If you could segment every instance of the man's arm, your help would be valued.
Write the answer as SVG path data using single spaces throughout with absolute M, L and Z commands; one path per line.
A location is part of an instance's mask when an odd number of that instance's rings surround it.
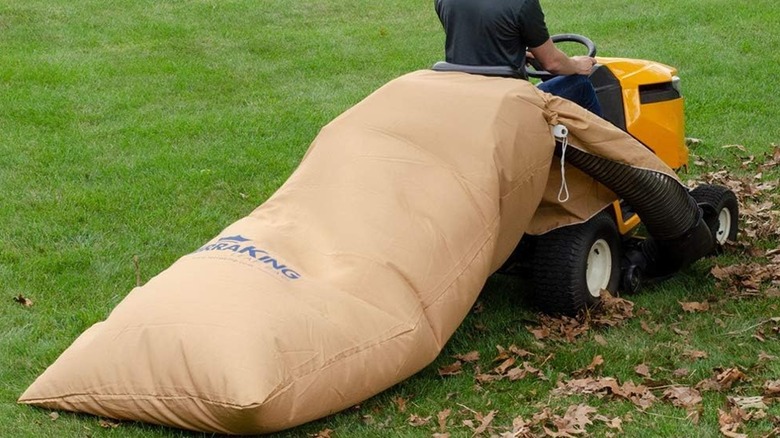
M 533 56 L 542 66 L 548 72 L 561 75 L 570 75 L 574 74 L 589 75 L 596 62 L 594 58 L 586 56 L 576 56 L 570 57 L 557 48 L 550 38 L 546 40 L 543 44 L 537 47 L 528 49 Z

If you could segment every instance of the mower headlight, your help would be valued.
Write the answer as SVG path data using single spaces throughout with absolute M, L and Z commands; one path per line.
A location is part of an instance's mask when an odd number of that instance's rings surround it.
M 680 77 L 679 77 L 675 75 L 675 76 L 672 77 L 672 88 L 673 88 L 681 95 L 682 95 L 681 88 L 681 83 Z

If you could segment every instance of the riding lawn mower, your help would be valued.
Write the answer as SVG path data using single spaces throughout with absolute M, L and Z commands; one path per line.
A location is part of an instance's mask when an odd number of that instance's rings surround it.
M 566 162 L 583 171 L 615 192 L 617 196 L 612 205 L 583 222 L 558 228 L 540 235 L 525 234 L 512 255 L 498 272 L 530 277 L 534 300 L 544 312 L 571 315 L 598 303 L 603 290 L 613 293 L 635 293 L 645 285 L 666 279 L 702 257 L 714 254 L 728 241 L 736 240 L 738 230 L 738 203 L 734 192 L 723 186 L 703 184 L 689 191 L 678 184 L 652 173 L 629 169 L 571 149 L 567 153 L 562 142 L 558 141 L 556 155 L 565 155 Z M 679 78 L 675 68 L 657 62 L 637 59 L 597 57 L 597 63 L 589 77 L 602 107 L 604 118 L 639 141 L 675 171 L 688 167 L 689 157 L 684 130 L 684 110 Z M 506 67 L 465 66 L 439 62 L 432 68 L 438 71 L 461 71 L 474 74 L 545 80 L 555 77 L 530 58 L 524 71 Z M 588 56 L 596 57 L 596 46 L 589 38 L 575 34 L 562 34 L 551 37 L 555 44 L 573 42 L 585 46 Z

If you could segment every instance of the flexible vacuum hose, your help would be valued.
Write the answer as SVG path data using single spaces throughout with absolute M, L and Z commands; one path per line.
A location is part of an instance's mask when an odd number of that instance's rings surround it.
M 565 160 L 592 177 L 613 191 L 631 205 L 641 218 L 650 235 L 661 240 L 675 239 L 683 235 L 697 223 L 700 215 L 699 208 L 695 200 L 689 195 L 688 190 L 673 178 L 665 174 L 643 169 L 639 169 L 584 152 L 572 147 L 566 149 Z
M 651 237 L 644 247 L 645 256 L 648 260 L 648 271 L 653 275 L 666 275 L 692 263 L 712 251 L 716 245 L 709 228 L 702 218 L 702 211 L 687 189 L 671 176 L 658 172 L 633 167 L 584 152 L 573 147 L 566 149 L 564 160 L 592 177 L 610 189 L 632 206 L 641 219 Z M 559 142 L 556 146 L 556 154 L 561 155 L 562 146 Z

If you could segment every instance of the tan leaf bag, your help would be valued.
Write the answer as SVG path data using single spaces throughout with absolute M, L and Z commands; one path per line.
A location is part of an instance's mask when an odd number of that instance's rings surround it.
M 432 362 L 471 308 L 488 276 L 504 262 L 528 228 L 545 193 L 555 146 L 549 125 L 561 122 L 570 128 L 572 144 L 618 160 L 672 174 L 670 170 L 632 138 L 570 102 L 541 93 L 526 81 L 420 70 L 394 80 L 324 127 L 289 180 L 264 204 L 130 294 L 107 317 L 84 332 L 21 396 L 21 403 L 197 430 L 236 434 L 264 433 L 287 428 L 345 409 L 405 379 Z M 558 193 L 555 184 L 548 190 L 547 205 L 532 222 L 536 232 L 587 218 L 610 202 L 612 194 L 581 175 L 582 183 L 571 182 L 571 207 L 557 208 L 548 193 Z

